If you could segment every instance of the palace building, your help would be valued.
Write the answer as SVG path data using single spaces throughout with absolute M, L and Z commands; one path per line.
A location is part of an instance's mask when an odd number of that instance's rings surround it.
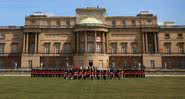
M 76 16 L 49 16 L 46 14 L 39 12 L 34 13 L 31 15 L 25 17 L 25 26 L 0 26 L 0 68 L 3 69 L 32 68 L 59 68 L 63 69 L 67 66 L 90 66 L 88 65 L 94 66 L 98 69 L 104 69 L 115 68 L 122 69 L 137 66 L 141 64 L 145 66 L 147 70 L 148 69 L 185 69 L 185 26 L 180 25 L 176 25 L 173 23 L 167 22 L 162 25 L 158 25 L 157 16 L 147 11 L 142 11 L 135 16 L 107 16 L 105 8 L 98 8 L 89 7 L 85 8 L 76 8 Z

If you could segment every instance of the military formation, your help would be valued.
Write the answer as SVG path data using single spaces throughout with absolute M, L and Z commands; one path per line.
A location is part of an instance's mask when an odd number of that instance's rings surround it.
M 119 80 L 124 78 L 133 77 L 141 78 L 145 77 L 145 75 L 144 70 L 93 70 L 89 69 L 89 70 L 72 69 L 68 70 L 45 70 L 33 69 L 31 73 L 31 76 L 34 77 L 60 77 L 64 79 L 69 80 L 69 79 L 72 80 L 100 80 L 117 79 Z

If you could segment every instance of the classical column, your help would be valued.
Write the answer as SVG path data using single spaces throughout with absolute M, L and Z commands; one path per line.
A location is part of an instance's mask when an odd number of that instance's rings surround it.
M 94 53 L 96 53 L 96 32 L 95 30 L 94 37 L 95 37 L 94 42 Z
M 157 33 L 154 33 L 154 39 L 155 43 L 154 41 L 155 45 L 155 53 L 159 52 L 158 51 L 158 47 L 157 40 Z
M 146 41 L 145 39 L 146 45 L 146 53 L 148 53 L 148 37 L 146 32 L 145 35 Z
M 87 51 L 87 32 L 85 32 L 85 54 Z
M 37 47 L 38 39 L 38 35 L 39 34 L 35 33 L 35 53 L 37 53 Z
M 103 41 L 102 47 L 103 45 L 103 53 L 105 53 L 105 33 L 103 31 L 103 40 L 102 43 Z
M 106 51 L 108 54 L 108 47 L 109 49 L 108 40 L 108 33 L 106 33 Z
M 29 40 L 29 33 L 26 33 L 26 53 L 28 53 Z
M 24 32 L 23 37 L 23 53 L 25 53 L 25 49 L 26 37 Z
M 77 42 L 76 40 L 77 44 L 76 47 L 77 45 L 77 51 L 76 49 L 77 52 L 75 53 L 79 53 L 79 32 L 77 32 Z
M 145 53 L 146 49 L 145 51 L 146 47 L 145 49 L 145 33 L 141 34 L 143 35 L 143 40 L 142 38 L 143 42 L 143 53 Z
M 40 41 L 39 37 L 40 39 L 40 33 L 36 34 L 38 35 L 37 38 L 37 53 L 39 53 L 39 50 L 40 46 L 39 48 Z

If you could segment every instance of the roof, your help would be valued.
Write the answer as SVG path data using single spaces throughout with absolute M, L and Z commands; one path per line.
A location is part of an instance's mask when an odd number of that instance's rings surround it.
M 85 18 L 87 19 L 83 19 L 82 22 L 81 20 L 79 24 L 84 25 L 84 24 L 87 25 L 102 25 L 103 23 L 99 20 L 98 20 L 95 18 Z

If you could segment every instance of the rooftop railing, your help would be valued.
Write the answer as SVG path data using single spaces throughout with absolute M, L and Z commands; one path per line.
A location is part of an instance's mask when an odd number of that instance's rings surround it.
M 19 29 L 23 28 L 23 26 L 0 26 L 0 29 Z

